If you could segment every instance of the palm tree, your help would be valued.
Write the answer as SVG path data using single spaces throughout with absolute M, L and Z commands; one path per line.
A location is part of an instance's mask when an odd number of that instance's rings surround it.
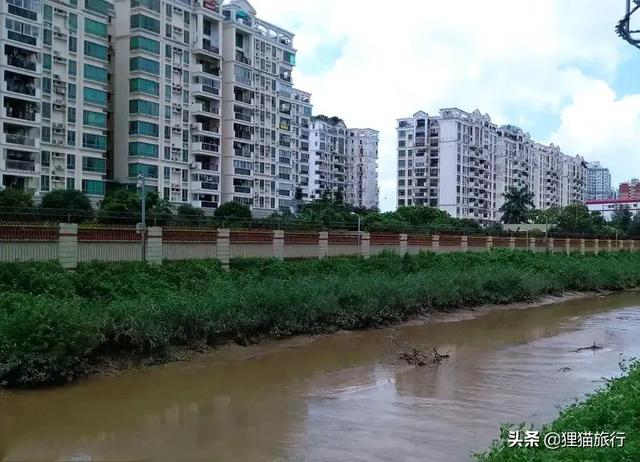
M 499 211 L 503 214 L 501 221 L 506 224 L 515 224 L 526 223 L 528 220 L 529 212 L 534 206 L 533 200 L 534 196 L 526 187 L 522 188 L 510 187 L 508 191 L 502 194 L 506 202 L 500 207 Z

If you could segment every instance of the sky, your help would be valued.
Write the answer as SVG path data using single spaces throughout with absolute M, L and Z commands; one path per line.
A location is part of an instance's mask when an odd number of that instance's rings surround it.
M 476 109 L 489 114 L 495 123 L 518 125 L 536 141 L 559 145 L 565 154 L 584 156 L 587 161 L 600 161 L 611 170 L 614 185 L 640 175 L 640 51 L 617 37 L 614 27 L 624 13 L 625 0 L 408 0 L 398 3 L 364 0 L 252 0 L 252 4 L 261 18 L 295 33 L 294 46 L 297 50 L 297 67 L 293 75 L 295 87 L 312 93 L 315 114 L 338 115 L 352 128 L 373 128 L 380 131 L 379 165 L 381 210 L 393 210 L 396 203 L 396 119 L 411 116 L 419 110 L 436 115 L 441 107 L 456 107 L 470 112 Z

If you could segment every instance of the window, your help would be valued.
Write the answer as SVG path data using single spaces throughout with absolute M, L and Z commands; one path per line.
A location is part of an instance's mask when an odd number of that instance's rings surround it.
M 107 47 L 85 40 L 84 43 L 84 52 L 85 56 L 93 57 L 93 58 L 105 61 L 107 61 Z
M 43 41 L 45 45 L 52 46 L 52 31 L 49 29 L 44 29 L 43 32 Z
M 70 146 L 75 146 L 76 144 L 76 132 L 74 131 L 69 130 L 68 132 L 67 130 L 67 145 Z
M 129 103 L 129 114 L 140 114 L 152 116 L 157 117 L 159 114 L 159 104 L 143 100 L 130 100 Z
M 50 142 L 51 138 L 51 128 L 49 127 L 44 126 L 42 127 L 41 128 L 41 135 L 42 141 L 46 142 Z
M 107 38 L 108 36 L 107 24 L 103 22 L 99 22 L 85 17 L 85 33 L 100 37 Z
M 131 8 L 135 7 L 142 6 L 154 11 L 159 12 L 160 12 L 160 1 L 158 0 L 131 0 Z
M 102 113 L 89 111 L 85 110 L 83 113 L 83 125 L 88 126 L 99 128 L 106 128 L 107 124 L 107 119 L 106 114 Z
M 77 94 L 77 85 L 74 83 L 68 83 L 68 99 L 74 101 L 76 100 Z
M 107 92 L 91 88 L 85 87 L 83 96 L 84 102 L 89 103 L 101 105 L 107 105 Z
M 44 20 L 52 22 L 52 7 L 49 5 L 44 5 Z
M 132 156 L 147 157 L 154 158 L 158 158 L 158 146 L 153 144 L 138 142 L 129 142 L 129 155 Z
M 139 71 L 149 73 L 158 76 L 159 74 L 159 63 L 156 61 L 140 57 L 134 57 L 130 59 L 130 71 Z
M 160 29 L 160 25 L 159 21 L 153 18 L 145 16 L 140 14 L 137 14 L 130 17 L 130 25 L 131 29 L 141 28 L 154 33 L 159 34 Z
M 73 178 L 67 178 L 66 181 L 66 189 L 70 190 L 74 190 L 75 188 L 75 179 Z
M 109 3 L 103 0 L 85 0 L 85 8 L 98 13 L 105 15 L 107 15 L 109 10 Z
M 77 38 L 72 36 L 69 37 L 68 46 L 68 50 L 71 52 L 76 53 L 77 51 Z
M 73 13 L 69 13 L 68 19 L 68 23 L 69 29 L 73 31 L 77 31 L 77 14 Z
M 234 173 L 240 175 L 251 175 L 252 162 L 248 161 L 236 160 L 233 161 L 234 167 Z
M 42 92 L 48 94 L 52 93 L 51 92 L 51 79 L 46 77 L 45 76 L 42 80 Z
M 51 70 L 52 62 L 52 56 L 49 54 L 44 54 L 43 57 L 43 68 L 46 70 Z
M 158 137 L 159 132 L 159 128 L 157 124 L 148 122 L 140 121 L 133 121 L 129 123 L 129 134 L 133 135 L 137 134 L 147 136 Z
M 68 61 L 68 65 L 69 75 L 72 76 L 76 76 L 77 74 L 77 62 L 74 60 L 70 60 Z
M 43 191 L 49 191 L 50 185 L 50 180 L 49 176 L 41 176 L 41 188 L 39 188 Z
M 75 170 L 75 164 L 76 166 L 75 159 L 75 155 L 71 154 L 68 154 L 67 157 L 67 169 L 70 170 Z
M 84 79 L 91 80 L 99 82 L 104 83 L 108 82 L 108 73 L 106 69 L 105 69 L 88 64 L 84 64 Z
M 158 96 L 159 94 L 159 87 L 158 83 L 150 80 L 139 78 L 130 79 L 130 92 L 137 92 L 146 93 L 151 95 Z
M 100 150 L 106 150 L 107 146 L 107 137 L 102 135 L 88 134 L 83 134 L 83 147 L 86 148 Z
M 130 39 L 130 50 L 142 50 L 150 52 L 155 54 L 159 54 L 160 50 L 160 44 L 156 41 L 145 37 L 139 36 L 132 36 Z
M 37 39 L 40 35 L 40 28 L 37 26 L 29 25 L 13 19 L 6 18 L 5 23 L 7 31 L 7 35 L 9 39 L 29 44 L 33 46 L 37 46 Z
M 69 107 L 67 113 L 67 121 L 70 123 L 75 123 L 76 121 L 76 109 L 73 107 Z
M 82 163 L 83 163 L 82 167 L 83 171 L 89 172 L 100 173 L 106 173 L 106 160 L 102 158 L 87 157 L 83 157 Z
M 151 165 L 134 163 L 130 163 L 128 167 L 129 173 L 129 178 L 137 178 L 141 174 L 148 178 L 158 178 L 158 170 L 157 166 Z
M 105 182 L 98 180 L 82 180 L 82 191 L 89 195 L 93 195 L 104 196 L 105 192 Z

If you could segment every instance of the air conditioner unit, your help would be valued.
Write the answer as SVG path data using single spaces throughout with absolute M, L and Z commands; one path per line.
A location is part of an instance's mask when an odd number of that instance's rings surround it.
M 53 76 L 54 80 L 61 80 L 61 75 L 59 74 L 54 74 Z M 59 55 L 59 52 L 55 52 L 58 53 Z
M 55 168 L 55 170 L 63 170 L 63 166 L 61 165 L 56 165 Z
M 199 168 L 197 167 L 197 163 L 195 162 L 191 162 L 190 164 L 190 168 L 195 169 Z
M 54 140 L 54 144 L 63 145 L 64 145 L 64 140 Z

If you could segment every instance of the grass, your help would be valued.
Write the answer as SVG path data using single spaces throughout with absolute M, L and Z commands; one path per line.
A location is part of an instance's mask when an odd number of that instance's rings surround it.
M 385 326 L 428 311 L 442 311 L 488 303 L 503 303 L 532 300 L 544 295 L 571 291 L 623 289 L 640 285 L 640 254 L 625 252 L 595 255 L 536 254 L 524 252 L 495 251 L 490 253 L 424 254 L 402 257 L 387 253 L 367 260 L 341 258 L 288 262 L 269 260 L 242 260 L 233 262 L 231 272 L 224 273 L 216 262 L 167 262 L 159 267 L 138 263 L 82 264 L 76 272 L 66 272 L 54 263 L 0 263 L 0 383 L 12 387 L 65 383 L 85 374 L 102 358 L 166 360 L 172 346 L 214 345 L 229 338 L 245 339 L 262 335 L 279 337 Z
M 564 432 L 606 432 L 610 434 L 614 432 L 625 432 L 626 438 L 622 447 L 577 448 L 573 447 L 551 450 L 544 447 L 534 448 L 509 448 L 506 440 L 510 427 L 504 426 L 501 431 L 502 439 L 494 444 L 490 451 L 476 457 L 479 462 L 516 462 L 595 461 L 609 462 L 618 461 L 640 461 L 640 434 L 637 430 L 640 426 L 640 364 L 636 362 L 629 367 L 626 376 L 608 381 L 606 386 L 588 397 L 584 402 L 573 405 L 564 410 L 554 422 L 541 428 L 541 436 L 551 431 L 560 434 Z

